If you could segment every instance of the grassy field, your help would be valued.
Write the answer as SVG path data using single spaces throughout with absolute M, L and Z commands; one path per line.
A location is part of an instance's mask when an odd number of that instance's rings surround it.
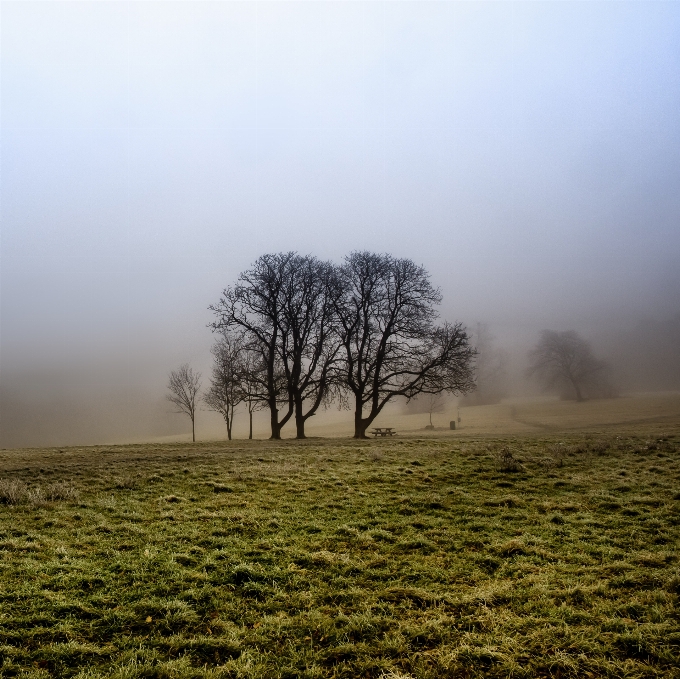
M 511 438 L 406 438 L 361 442 L 345 439 L 146 445 L 0 452 L 0 677 L 385 677 L 676 677 L 680 675 L 680 566 L 677 555 L 680 520 L 680 434 L 674 426 L 643 431 L 530 435 Z

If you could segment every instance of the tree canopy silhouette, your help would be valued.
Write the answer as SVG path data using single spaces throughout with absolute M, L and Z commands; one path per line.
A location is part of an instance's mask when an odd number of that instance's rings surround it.
M 585 400 L 584 390 L 595 385 L 601 385 L 604 379 L 607 363 L 594 357 L 590 344 L 574 331 L 558 332 L 544 329 L 537 344 L 529 354 L 530 365 L 527 372 L 529 376 L 534 376 L 540 380 L 547 389 L 556 388 L 563 391 L 565 387 L 571 390 L 578 402 Z

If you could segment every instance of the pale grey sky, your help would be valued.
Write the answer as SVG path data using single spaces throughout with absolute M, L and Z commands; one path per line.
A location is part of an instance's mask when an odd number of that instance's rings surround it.
M 423 263 L 444 292 L 443 314 L 450 319 L 489 323 L 497 336 L 521 337 L 545 327 L 596 330 L 598 325 L 640 315 L 663 318 L 680 312 L 680 8 L 678 2 L 148 2 L 1 2 L 1 257 L 0 364 L 3 374 L 67 369 L 74 361 L 101 368 L 96 384 L 163 390 L 166 371 L 187 359 L 207 367 L 211 340 L 207 307 L 258 256 L 267 251 L 298 250 L 337 260 L 354 248 L 387 251 Z

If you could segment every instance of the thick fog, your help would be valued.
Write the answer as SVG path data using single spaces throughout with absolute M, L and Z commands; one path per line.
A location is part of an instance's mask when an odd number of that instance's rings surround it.
M 187 433 L 189 424 L 164 401 L 168 371 L 187 361 L 207 376 L 210 368 L 210 304 L 262 253 L 295 250 L 338 261 L 351 250 L 364 249 L 408 257 L 425 266 L 443 293 L 442 317 L 487 326 L 497 346 L 507 352 L 514 392 L 533 388 L 522 381 L 526 354 L 543 329 L 578 331 L 612 367 L 621 390 L 680 389 L 680 4 L 672 2 L 2 2 L 1 7 L 1 183 L 0 447 L 141 440 Z M 203 413 L 203 433 L 220 435 L 220 417 Z

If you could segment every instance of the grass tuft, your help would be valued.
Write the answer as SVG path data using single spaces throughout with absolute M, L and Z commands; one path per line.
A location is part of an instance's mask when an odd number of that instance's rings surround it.
M 509 446 L 503 446 L 499 451 L 497 455 L 497 462 L 498 470 L 505 473 L 514 473 L 522 471 L 524 469 L 520 461 L 515 458 L 512 451 Z

